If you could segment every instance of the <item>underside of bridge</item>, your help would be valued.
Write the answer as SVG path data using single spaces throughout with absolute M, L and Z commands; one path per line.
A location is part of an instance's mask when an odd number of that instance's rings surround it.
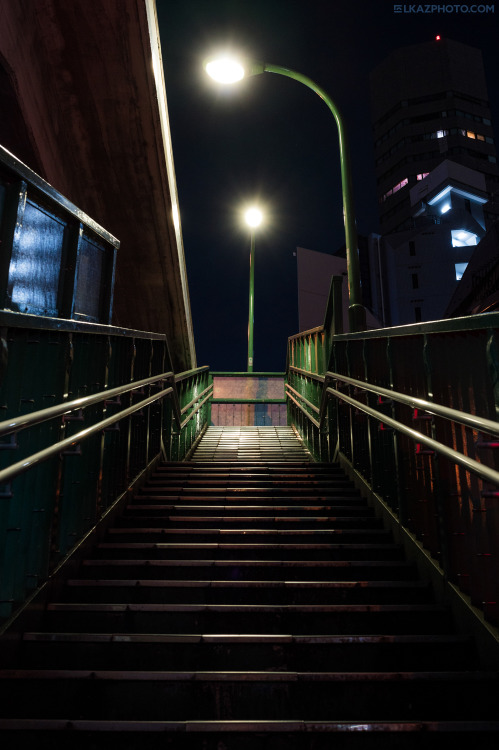
M 154 0 L 101 0 L 92 3 L 87 0 L 0 0 L 0 143 L 120 241 L 116 267 L 113 323 L 118 326 L 167 334 L 176 371 L 188 370 L 196 363 L 166 99 Z

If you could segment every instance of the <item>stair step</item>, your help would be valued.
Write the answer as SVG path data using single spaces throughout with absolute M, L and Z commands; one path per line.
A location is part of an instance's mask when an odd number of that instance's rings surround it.
M 51 630 L 78 632 L 82 630 L 108 632 L 129 631 L 142 632 L 217 633 L 221 632 L 242 633 L 246 631 L 251 618 L 251 629 L 255 634 L 291 632 L 304 635 L 313 632 L 324 632 L 332 635 L 369 633 L 374 634 L 435 633 L 442 634 L 451 632 L 450 613 L 446 607 L 430 604 L 369 604 L 317 605 L 303 604 L 289 605 L 255 604 L 168 604 L 134 603 L 124 601 L 120 603 L 83 603 L 55 602 L 48 604 L 46 614 L 46 627 Z
M 225 581 L 137 579 L 133 580 L 119 579 L 69 579 L 66 584 L 70 590 L 66 595 L 68 601 L 86 601 L 129 602 L 226 604 L 230 603 L 251 604 L 310 604 L 359 603 L 363 604 L 406 603 L 424 603 L 430 599 L 428 584 L 418 581 L 245 581 Z
M 276 488 L 280 490 L 299 489 L 308 488 L 311 492 L 317 488 L 322 490 L 326 489 L 353 488 L 352 482 L 344 477 L 325 478 L 315 479 L 298 476 L 279 476 L 270 478 L 256 477 L 250 474 L 246 477 L 240 476 L 236 478 L 226 477 L 217 478 L 209 477 L 187 477 L 166 475 L 162 477 L 151 476 L 145 485 L 146 488 L 153 488 L 159 486 L 166 488 L 177 487 L 183 490 L 191 487 L 195 488 L 210 489 L 214 487 L 223 487 L 229 489 L 254 488 L 260 491 Z
M 185 542 L 169 543 L 168 542 L 103 542 L 97 545 L 98 554 L 110 554 L 126 552 L 129 557 L 145 555 L 162 559 L 173 557 L 190 559 L 194 556 L 198 559 L 212 557 L 215 552 L 220 559 L 230 560 L 242 557 L 249 559 L 258 559 L 260 555 L 278 560 L 288 558 L 296 560 L 305 559 L 313 553 L 317 560 L 368 560 L 372 559 L 395 560 L 403 560 L 403 546 L 398 544 L 351 543 L 345 544 L 302 543 L 298 544 L 274 543 L 256 543 L 203 542 L 189 543 Z
M 140 571 L 147 572 L 147 578 L 184 577 L 189 578 L 196 574 L 199 579 L 222 580 L 259 580 L 278 579 L 285 576 L 290 580 L 333 580 L 335 575 L 344 580 L 355 580 L 359 578 L 373 580 L 384 580 L 389 576 L 391 580 L 413 580 L 416 575 L 416 568 L 411 563 L 404 561 L 381 561 L 369 560 L 365 561 L 295 560 L 216 560 L 212 559 L 196 560 L 119 559 L 88 559 L 83 561 L 79 574 L 93 576 L 100 572 L 103 576 L 127 578 L 137 576 Z
M 302 485 L 291 482 L 288 486 L 278 483 L 271 487 L 261 486 L 255 483 L 241 484 L 231 486 L 226 483 L 217 485 L 208 485 L 202 481 L 199 485 L 190 482 L 184 486 L 180 483 L 169 484 L 162 481 L 157 483 L 149 483 L 141 489 L 141 495 L 160 494 L 166 497 L 175 496 L 185 497 L 190 496 L 196 499 L 199 495 L 212 498 L 220 496 L 232 499 L 239 497 L 244 493 L 245 500 L 249 497 L 286 498 L 297 498 L 301 500 L 305 498 L 313 498 L 316 502 L 323 497 L 330 500 L 339 495 L 344 497 L 360 495 L 358 491 L 347 483 L 335 485 L 330 483 L 314 486 L 304 482 Z
M 291 542 L 295 540 L 300 544 L 309 540 L 318 543 L 325 543 L 337 540 L 346 543 L 350 542 L 365 543 L 389 543 L 392 538 L 391 532 L 384 529 L 357 529 L 329 528 L 305 529 L 223 528 L 173 528 L 169 526 L 165 527 L 114 527 L 108 530 L 109 538 L 115 539 L 132 537 L 138 541 L 156 540 L 186 543 L 207 542 L 220 538 L 225 542 L 232 542 L 236 543 L 243 539 L 249 542 Z
M 318 513 L 325 514 L 333 514 L 333 519 L 348 517 L 361 518 L 375 518 L 374 511 L 366 507 L 355 505 L 337 505 L 333 506 L 313 505 L 214 505 L 202 505 L 191 503 L 166 504 L 141 502 L 128 505 L 125 510 L 130 515 L 149 513 L 159 514 L 172 512 L 185 514 L 203 514 L 211 519 L 213 516 L 224 513 L 234 517 L 246 516 L 252 514 L 254 518 L 265 520 L 270 514 L 279 520 L 283 515 L 299 513 L 301 518 L 316 517 Z
M 158 490 L 151 490 L 146 493 L 144 488 L 139 494 L 135 495 L 134 500 L 141 503 L 156 503 L 161 502 L 183 504 L 191 503 L 208 505 L 234 504 L 237 500 L 241 500 L 241 506 L 251 503 L 271 506 L 275 503 L 284 501 L 288 507 L 302 506 L 304 504 L 311 504 L 336 507 L 340 506 L 356 508 L 356 506 L 368 510 L 368 506 L 365 500 L 360 495 L 357 490 L 351 490 L 348 495 L 343 489 L 341 494 L 327 495 L 311 495 L 303 494 L 295 497 L 289 496 L 282 498 L 274 493 L 266 495 L 250 495 L 245 492 L 243 497 L 238 493 L 227 494 L 221 491 L 214 496 L 208 493 L 188 494 L 165 494 Z
M 317 635 L 223 634 L 183 635 L 173 634 L 30 632 L 24 634 L 22 665 L 34 668 L 111 669 L 143 669 L 147 664 L 152 669 L 204 670 L 225 669 L 247 670 L 280 669 L 302 671 L 381 671 L 452 670 L 475 667 L 474 654 L 469 638 L 455 635 Z
M 309 527 L 319 530 L 329 524 L 334 524 L 335 529 L 340 528 L 383 529 L 381 521 L 372 517 L 354 516 L 310 516 L 306 517 L 298 516 L 247 516 L 169 515 L 132 514 L 128 514 L 120 518 L 120 527 L 146 525 L 150 527 L 162 525 L 172 529 L 184 528 L 196 524 L 196 529 L 209 529 L 220 528 L 229 524 L 239 529 L 248 527 L 261 529 L 286 529 L 291 530 L 302 527 Z
M 249 720 L 237 721 L 144 721 L 65 718 L 61 719 L 24 719 L 0 720 L 0 730 L 6 743 L 13 747 L 23 742 L 38 750 L 65 750 L 70 742 L 72 750 L 103 750 L 118 747 L 122 750 L 135 750 L 139 747 L 149 750 L 162 750 L 166 747 L 184 748 L 192 750 L 246 750 L 257 747 L 262 750 L 331 750 L 333 743 L 336 750 L 379 750 L 382 742 L 383 750 L 400 750 L 402 742 L 405 750 L 421 750 L 423 738 L 425 750 L 440 750 L 445 742 L 457 744 L 465 733 L 465 742 L 475 741 L 480 743 L 481 750 L 496 750 L 499 721 L 425 721 L 421 719 L 388 721 L 304 721 L 300 720 L 264 721 Z
M 468 719 L 481 720 L 496 713 L 499 680 L 496 672 L 377 672 L 211 671 L 75 670 L 17 670 L 0 670 L 0 685 L 4 688 L 3 709 L 12 718 L 59 718 L 77 713 L 79 718 L 99 718 L 104 714 L 108 719 L 131 720 L 246 719 L 248 715 L 255 719 L 285 719 L 290 715 L 318 720 L 341 716 L 342 720 L 354 721 L 367 714 L 379 720 L 417 719 L 423 715 L 429 720 L 450 720 L 465 711 Z

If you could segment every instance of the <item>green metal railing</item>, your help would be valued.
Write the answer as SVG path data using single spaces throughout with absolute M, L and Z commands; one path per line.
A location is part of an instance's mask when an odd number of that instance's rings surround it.
M 289 420 L 296 426 L 317 460 L 340 460 L 399 520 L 400 524 L 420 542 L 441 567 L 447 579 L 465 593 L 490 621 L 499 623 L 499 314 L 487 314 L 449 321 L 443 321 L 335 336 L 328 341 L 327 331 L 318 328 L 291 338 L 289 343 L 287 385 Z
M 166 336 L 112 327 L 12 313 L 0 312 L 1 343 L 0 404 L 4 417 L 0 424 L 0 616 L 6 618 L 36 589 L 107 512 L 160 460 L 184 460 L 209 422 L 211 385 L 207 366 L 179 374 L 173 373 Z

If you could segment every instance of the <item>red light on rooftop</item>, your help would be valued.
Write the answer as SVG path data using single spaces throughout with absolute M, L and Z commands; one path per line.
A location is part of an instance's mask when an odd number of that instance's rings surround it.
M 441 36 L 440 35 L 436 35 L 435 39 L 436 41 L 440 41 L 441 40 Z

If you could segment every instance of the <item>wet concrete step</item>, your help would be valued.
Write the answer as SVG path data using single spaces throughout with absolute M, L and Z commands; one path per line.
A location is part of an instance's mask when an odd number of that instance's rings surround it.
M 482 720 L 494 715 L 497 708 L 499 678 L 497 673 L 461 671 L 455 672 L 373 672 L 211 671 L 73 670 L 18 670 L 0 670 L 0 686 L 4 695 L 2 710 L 11 718 L 57 718 L 74 715 L 76 705 L 79 718 L 118 720 L 209 720 L 284 719 L 290 715 L 317 721 L 328 720 L 359 721 L 368 714 L 372 720 L 413 720 L 425 716 L 426 720 L 450 720 L 465 713 L 468 720 Z
M 197 632 L 239 634 L 250 632 L 257 634 L 269 634 L 292 633 L 303 635 L 327 633 L 331 635 L 356 634 L 405 634 L 409 633 L 432 634 L 444 634 L 452 632 L 450 613 L 446 607 L 430 604 L 351 604 L 331 605 L 219 604 L 160 604 L 127 602 L 124 597 L 122 603 L 70 603 L 63 601 L 48 604 L 44 619 L 44 629 L 61 632 L 126 632 L 149 633 L 162 632 L 193 633 Z
M 69 579 L 66 584 L 65 600 L 71 602 L 99 602 L 120 603 L 124 601 L 132 603 L 239 604 L 271 604 L 275 605 L 306 604 L 398 604 L 424 603 L 431 600 L 431 590 L 425 582 L 417 581 L 226 581 L 135 579 Z
M 172 634 L 28 632 L 24 635 L 20 668 L 118 669 L 203 670 L 251 670 L 334 671 L 376 671 L 457 670 L 470 669 L 476 666 L 473 646 L 467 636 L 451 635 L 339 635 L 229 635 L 225 634 L 203 635 L 180 635 Z

